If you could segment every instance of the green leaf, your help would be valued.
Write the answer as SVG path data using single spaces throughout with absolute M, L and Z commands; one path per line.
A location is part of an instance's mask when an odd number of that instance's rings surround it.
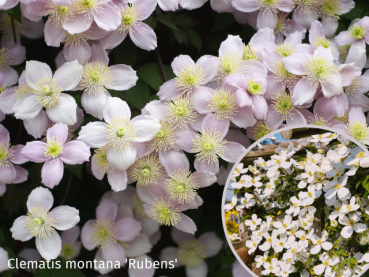
M 174 30 L 178 31 L 178 30 L 171 18 L 167 15 L 165 14 L 161 14 L 157 16 L 156 19 L 160 22 Z
M 200 22 L 192 18 L 187 15 L 183 14 L 179 14 L 174 20 L 175 25 L 183 27 L 194 27 L 198 25 L 199 23 Z
M 69 165 L 65 165 L 65 168 L 80 179 L 81 179 L 83 164 L 79 165 L 75 165 L 71 166 Z
M 179 44 L 180 44 L 184 43 L 182 44 L 188 45 L 189 39 L 189 38 L 187 34 L 183 29 L 184 28 L 179 28 L 179 30 L 172 30 L 172 32 L 176 39 Z
M 130 89 L 125 92 L 123 98 L 127 100 L 133 106 L 138 109 L 142 109 L 151 99 L 150 98 L 150 94 L 149 89 L 146 83 L 140 80 L 138 80 L 135 87 L 134 87 Z
M 184 27 L 184 29 L 188 36 L 191 43 L 195 46 L 198 51 L 200 51 L 202 46 L 202 41 L 200 36 L 197 32 L 190 28 L 186 27 Z
M 221 13 L 217 15 L 214 21 L 214 24 L 212 29 L 211 32 L 214 32 L 219 30 L 223 30 L 227 28 L 232 25 L 235 21 L 233 15 L 230 13 Z
M 312 262 L 313 258 L 314 257 L 310 257 L 307 261 L 306 263 L 306 267 L 308 267 L 311 262 Z
M 137 74 L 139 78 L 151 87 L 156 91 L 158 91 L 160 87 L 164 82 L 164 80 L 160 70 L 159 64 L 155 63 L 150 63 L 141 67 L 137 70 Z M 175 76 L 170 67 L 164 65 L 164 69 L 166 73 L 168 80 L 174 78 Z

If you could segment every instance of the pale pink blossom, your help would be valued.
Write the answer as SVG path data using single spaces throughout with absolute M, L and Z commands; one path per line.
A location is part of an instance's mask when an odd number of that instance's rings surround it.
M 150 140 L 160 131 L 161 127 L 159 120 L 151 116 L 141 115 L 136 117 L 131 120 L 131 112 L 127 103 L 119 98 L 113 97 L 109 97 L 103 111 L 103 116 L 106 123 L 102 122 L 91 122 L 81 128 L 78 139 L 83 141 L 92 148 L 100 148 L 109 145 L 106 154 L 106 158 L 115 169 L 122 171 L 127 169 L 136 161 L 137 153 L 144 152 L 145 142 Z
M 330 46 L 334 59 L 337 60 L 339 59 L 339 54 L 340 54 L 336 44 L 325 37 L 323 25 L 318 21 L 317 20 L 312 22 L 311 27 L 309 31 L 309 40 L 310 44 L 313 48 L 315 50 L 320 46 L 324 47 L 325 48 L 329 48 Z
M 216 75 L 218 71 L 220 63 L 219 59 L 215 57 L 207 55 L 200 58 L 196 63 L 192 60 L 190 56 L 186 55 L 180 55 L 174 59 L 171 65 L 176 78 L 175 78 L 164 83 L 160 88 L 157 94 L 161 100 L 168 100 L 176 98 L 181 96 L 185 94 L 189 96 L 193 93 L 197 91 L 202 91 L 205 89 L 204 85 L 210 82 Z
M 41 174 L 43 184 L 48 187 L 52 188 L 60 183 L 64 173 L 64 163 L 71 165 L 81 164 L 84 162 L 89 160 L 90 154 L 90 149 L 84 142 L 75 140 L 66 143 L 68 136 L 68 127 L 66 124 L 58 123 L 47 130 L 47 138 L 46 142 L 38 141 L 27 142 L 26 146 L 23 148 L 21 153 L 27 158 L 33 162 L 38 163 L 44 163 Z
M 36 61 L 29 61 L 26 65 L 25 75 L 27 84 L 29 87 L 28 92 L 19 97 L 13 108 L 14 114 L 16 118 L 24 120 L 29 120 L 38 116 L 42 108 L 46 108 L 46 113 L 53 122 L 71 125 L 75 124 L 77 119 L 76 116 L 77 105 L 75 99 L 71 96 L 61 92 L 65 90 L 71 90 L 75 88 L 81 80 L 83 68 L 77 61 L 66 63 L 53 74 L 50 68 L 47 64 Z
M 64 231 L 61 235 L 62 247 L 61 251 L 60 256 L 67 260 L 71 260 L 79 256 L 81 249 L 82 245 L 80 241 L 78 239 L 80 235 L 80 227 L 78 226 L 74 226 L 74 227 L 68 230 Z
M 274 131 L 282 127 L 280 120 L 277 116 L 275 116 L 273 109 L 269 109 L 266 116 L 266 119 L 262 121 L 257 121 L 257 123 L 252 127 L 250 127 L 246 129 L 247 135 L 250 139 L 257 140 Z
M 19 166 L 13 164 L 23 164 L 29 160 L 21 154 L 21 152 L 24 146 L 20 145 L 11 146 L 10 141 L 10 136 L 8 130 L 4 126 L 0 124 L 0 183 L 5 184 L 24 182 L 27 178 L 28 172 L 24 169 Z
M 237 0 L 233 0 L 232 4 L 234 8 L 243 12 L 254 12 L 260 9 L 260 12 L 257 17 L 257 29 L 261 29 L 267 27 L 272 29 L 276 29 L 278 20 L 277 15 L 280 11 L 284 12 L 289 13 L 294 9 L 294 5 L 293 1 L 288 0 L 282 1 L 273 1 L 253 0 L 247 1 Z
M 118 215 L 119 208 L 116 203 L 109 199 L 103 199 L 96 209 L 96 219 L 87 221 L 82 229 L 81 236 L 82 243 L 85 248 L 90 251 L 96 248 L 98 248 L 95 258 L 96 260 L 105 262 L 110 261 L 113 263 L 113 267 L 117 263 L 122 267 L 126 262 L 126 254 L 120 242 L 126 242 L 128 243 L 138 236 L 141 230 L 141 224 L 132 217 L 127 217 L 119 218 Z M 101 274 L 105 274 L 115 269 L 108 266 L 101 268 L 95 268 Z
M 84 65 L 82 78 L 75 90 L 83 90 L 81 101 L 83 107 L 86 112 L 100 119 L 100 121 L 103 117 L 103 109 L 107 101 L 108 97 L 112 97 L 111 96 L 107 89 L 122 91 L 127 90 L 133 87 L 138 79 L 135 71 L 130 66 L 119 64 L 108 67 L 109 61 L 107 52 L 99 45 L 94 45 L 91 47 L 92 53 L 90 60 Z
M 197 238 L 191 234 L 185 233 L 172 227 L 171 233 L 171 237 L 178 246 L 179 247 L 167 247 L 162 250 L 159 258 L 162 261 L 172 261 L 177 258 L 177 263 L 175 263 L 175 267 L 185 266 L 186 274 L 187 277 L 206 277 L 208 273 L 208 267 L 205 259 L 213 257 L 217 255 L 223 246 L 223 241 L 216 236 L 215 232 L 205 232 Z
M 313 55 L 309 54 L 295 53 L 283 59 L 284 66 L 290 73 L 302 76 L 302 78 L 298 81 L 293 90 L 292 99 L 296 105 L 300 105 L 311 102 L 314 98 L 317 92 L 317 90 L 322 89 L 324 97 L 329 98 L 343 93 L 342 87 L 342 78 L 334 62 L 333 56 L 331 48 L 326 48 L 319 46 L 315 51 Z
M 275 36 L 275 43 L 278 44 L 283 42 L 284 38 L 295 32 L 306 33 L 306 29 L 297 22 L 296 20 L 287 18 L 289 15 L 289 13 L 283 12 L 278 12 L 277 17 L 278 21 L 277 26 L 274 32 Z
M 114 2 L 120 11 L 122 19 L 120 25 L 106 37 L 101 40 L 102 47 L 106 49 L 113 49 L 123 41 L 128 34 L 135 45 L 145 50 L 154 50 L 157 46 L 157 38 L 155 33 L 152 28 L 142 21 L 148 18 L 152 14 L 155 9 L 157 4 L 157 0 L 136 0 L 132 3 L 127 0 Z
M 59 206 L 50 211 L 51 207 L 53 206 L 54 198 L 49 190 L 41 187 L 39 187 L 31 191 L 26 204 L 28 211 L 27 215 L 18 217 L 14 222 L 12 227 L 10 230 L 13 238 L 24 242 L 29 240 L 34 236 L 36 239 L 36 247 L 40 254 L 45 260 L 49 260 L 57 258 L 61 251 L 62 245 L 62 241 L 56 230 L 66 231 L 72 228 L 80 221 L 79 212 L 77 209 L 69 206 Z
M 26 58 L 26 48 L 19 44 L 13 44 L 7 47 L 2 47 L 0 50 L 0 73 L 1 73 L 6 76 L 5 86 L 8 87 L 13 85 L 17 83 L 18 79 L 18 74 L 15 69 L 14 69 L 10 66 L 17 65 L 18 65 L 24 62 Z
M 121 23 L 122 17 L 117 6 L 114 1 L 108 0 L 105 1 L 101 0 L 91 0 L 87 1 L 83 0 L 76 0 L 73 4 L 73 15 L 70 19 L 63 22 L 63 27 L 68 33 L 73 34 L 81 33 L 89 29 L 92 25 L 95 22 L 98 27 L 104 30 L 108 31 L 112 31 L 118 28 L 119 24 Z M 54 2 L 58 5 L 64 6 L 70 4 L 70 0 L 59 0 Z
M 176 143 L 183 150 L 190 153 L 195 153 L 196 158 L 194 164 L 196 170 L 201 171 L 207 171 L 218 175 L 219 169 L 219 157 L 228 162 L 232 163 L 236 162 L 239 155 L 239 153 L 244 153 L 245 149 L 241 144 L 232 141 L 228 141 L 224 139 L 228 132 L 230 123 L 229 120 L 217 120 L 209 116 L 203 121 L 200 134 L 190 131 L 186 131 L 179 133 Z

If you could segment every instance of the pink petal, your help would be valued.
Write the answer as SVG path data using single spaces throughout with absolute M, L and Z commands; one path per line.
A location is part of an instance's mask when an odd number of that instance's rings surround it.
M 168 100 L 173 99 L 177 97 L 179 97 L 185 92 L 178 89 L 177 88 L 175 79 L 173 79 L 166 82 L 161 86 L 157 95 L 160 99 L 161 100 Z
M 10 184 L 11 183 L 15 180 L 16 176 L 16 171 L 13 165 L 11 164 L 7 166 L 1 166 L 0 169 L 0 183 L 6 184 Z
M 96 23 L 100 28 L 105 30 L 108 31 L 113 31 L 117 29 L 120 26 L 121 22 L 121 15 L 119 11 L 119 9 L 112 1 L 103 5 L 103 11 L 98 12 L 94 14 L 94 19 Z
M 76 45 L 68 45 L 64 46 L 63 51 L 64 56 L 67 61 L 71 62 L 76 60 L 82 65 L 86 64 L 89 60 L 91 56 L 92 51 L 90 45 L 85 41 L 80 44 Z
M 270 10 L 266 9 L 268 8 L 262 8 L 257 18 L 257 27 L 258 29 L 269 28 L 274 30 L 276 28 L 278 20 L 276 11 Z
M 80 222 L 79 211 L 73 207 L 67 206 L 59 206 L 55 208 L 50 212 L 50 213 L 55 220 L 54 227 L 58 230 L 62 230 L 62 231 L 70 229 Z
M 203 81 L 203 84 L 205 84 L 213 80 L 218 72 L 219 70 L 220 64 L 221 62 L 219 58 L 217 57 L 212 56 L 208 55 L 205 55 L 201 57 L 196 63 L 197 66 L 203 68 L 206 75 L 206 77 Z
M 263 120 L 265 119 L 268 109 L 266 101 L 262 96 L 253 96 L 252 99 L 252 109 L 256 118 L 256 119 Z
M 198 171 L 191 174 L 196 177 L 200 187 L 206 187 L 210 186 L 216 182 L 217 182 L 217 178 L 214 173 Z
M 327 82 L 321 82 L 322 88 L 322 89 L 324 96 L 328 98 L 333 96 L 342 94 L 343 93 L 342 86 L 342 80 L 341 75 L 337 72 L 333 72 L 329 77 L 329 81 Z M 294 90 L 295 91 L 297 86 L 297 84 Z
M 118 243 L 113 243 L 115 244 L 111 244 L 107 247 L 102 249 L 102 255 L 105 260 L 113 262 L 114 265 L 116 263 L 114 262 L 119 262 L 121 266 L 122 265 L 125 264 L 126 256 L 124 250 L 120 244 Z
M 109 67 L 112 74 L 113 74 L 114 78 L 114 84 L 112 85 L 107 86 L 108 88 L 121 91 L 123 90 L 127 90 L 135 86 L 138 79 L 136 72 L 129 66 L 120 64 L 118 65 L 114 65 Z
M 35 99 L 35 95 L 31 92 L 28 92 L 20 97 L 16 102 L 13 108 L 14 114 L 14 115 L 17 119 L 28 120 L 33 118 L 37 116 L 42 108 L 42 105 Z
M 58 68 L 54 74 L 53 78 L 57 81 L 59 85 L 64 91 L 73 89 L 78 85 L 81 80 L 83 71 L 83 66 L 79 64 L 78 64 L 77 60 L 75 60 L 68 62 L 64 63 L 61 67 Z
M 41 109 L 38 115 L 32 119 L 26 120 L 23 121 L 25 129 L 26 129 L 28 134 L 32 135 L 35 138 L 41 138 L 45 133 L 47 129 L 48 125 L 48 118 L 45 111 Z
M 208 257 L 210 258 L 218 254 L 221 249 L 223 245 L 223 241 L 217 236 L 215 232 L 206 232 L 199 237 L 199 241 L 203 243 L 206 247 L 206 257 Z
M 94 20 L 94 17 L 90 15 L 84 14 L 77 14 L 70 20 L 65 20 L 63 23 L 63 27 L 68 33 L 73 34 L 81 33 L 89 29 L 92 24 Z
M 113 49 L 117 46 L 124 40 L 128 33 L 128 31 L 121 33 L 120 31 L 116 30 L 111 32 L 110 32 L 107 36 L 101 39 L 100 42 L 101 46 L 105 49 Z
M 202 131 L 211 130 L 215 130 L 221 133 L 223 138 L 225 137 L 229 129 L 230 123 L 229 119 L 218 120 L 210 114 L 208 114 L 204 119 L 202 123 L 201 129 Z
M 219 164 L 218 162 L 211 164 L 206 163 L 208 162 L 202 162 L 196 157 L 194 164 L 195 169 L 198 171 L 204 172 L 208 172 L 212 173 L 216 175 L 219 173 Z
M 178 245 L 185 241 L 189 241 L 195 239 L 195 236 L 192 234 L 187 233 L 180 230 L 176 228 L 172 228 L 171 231 L 171 236 L 174 242 Z
M 365 116 L 361 108 L 351 108 L 349 111 L 349 121 L 350 123 L 355 122 L 366 122 Z
M 15 164 L 22 164 L 28 161 L 29 160 L 22 155 L 24 154 L 21 154 L 22 148 L 23 150 L 24 145 L 15 145 L 17 146 L 13 146 L 12 149 L 14 152 L 13 156 L 11 157 L 10 161 Z
M 83 107 L 86 112 L 101 120 L 103 119 L 103 109 L 100 107 L 104 107 L 109 97 L 111 97 L 110 93 L 104 88 L 101 85 L 100 89 L 102 90 L 97 93 L 89 93 L 86 91 L 82 92 L 81 103 Z
M 185 154 L 180 152 L 174 151 L 170 151 L 165 160 L 165 168 L 169 176 L 170 176 L 176 171 L 179 169 L 185 170 L 188 171 L 190 170 L 190 165 L 188 160 Z
M 96 241 L 92 235 L 95 229 L 95 227 L 91 224 L 95 221 L 94 220 L 90 220 L 86 222 L 82 229 L 81 234 L 81 240 L 84 247 L 85 248 L 90 251 L 94 249 L 96 246 Z
M 115 224 L 116 232 L 117 230 L 116 236 L 119 241 L 130 241 L 140 234 L 141 228 L 141 223 L 137 221 L 132 217 L 126 217 L 116 222 Z
M 12 233 L 12 237 L 17 240 L 23 241 L 27 241 L 31 239 L 33 236 L 28 230 L 26 227 L 26 216 L 20 216 L 22 217 L 18 217 L 14 222 L 13 225 L 10 230 Z
M 52 207 L 54 200 L 54 199 L 50 190 L 42 187 L 38 187 L 34 189 L 33 189 L 29 196 L 28 195 L 28 199 L 26 203 L 28 211 L 30 211 L 36 206 L 41 206 L 48 210 Z
M 266 91 L 264 94 L 264 98 L 267 100 L 272 100 L 272 97 L 273 99 L 275 93 L 285 89 L 286 85 L 286 80 L 280 80 L 280 78 L 278 78 L 278 76 L 272 73 L 267 76 L 268 84 L 268 86 Z
M 302 78 L 296 85 L 293 91 L 292 99 L 295 105 L 301 105 L 310 102 L 314 98 L 316 91 L 317 87 L 312 86 L 307 79 L 308 78 Z
M 60 46 L 60 42 L 64 39 L 66 35 L 66 31 L 62 28 L 61 27 L 57 27 L 53 24 L 52 20 L 47 20 L 46 22 L 44 31 L 45 41 L 48 46 L 58 47 Z
M 182 149 L 187 152 L 192 153 L 196 153 L 191 149 L 193 149 L 193 145 L 192 143 L 194 139 L 195 141 L 195 133 L 191 131 L 184 131 L 180 133 L 179 132 L 178 137 L 175 143 Z
M 61 251 L 61 239 L 58 233 L 56 232 L 52 232 L 49 236 L 43 237 L 36 237 L 35 241 L 36 243 L 36 247 L 42 257 L 46 260 L 56 259 L 59 255 Z
M 195 110 L 201 114 L 207 114 L 211 112 L 211 111 L 208 106 L 209 105 L 209 101 L 211 98 L 214 92 L 211 88 L 205 87 L 200 87 L 194 91 L 192 95 L 193 103 Z
M 182 213 L 180 213 L 180 221 L 173 225 L 173 226 L 182 231 L 185 232 L 189 233 L 194 234 L 197 229 L 195 224 L 192 219 Z
M 64 145 L 63 152 L 61 155 L 61 159 L 64 163 L 72 165 L 81 164 L 84 162 L 89 161 L 90 153 L 90 149 L 84 142 L 75 140 L 69 142 Z
M 41 176 L 42 178 L 42 183 L 47 187 L 52 188 L 59 184 L 63 176 L 64 171 L 64 167 L 63 163 L 60 158 L 56 158 L 45 162 L 42 168 Z
M 117 214 L 118 206 L 116 203 L 109 199 L 106 198 L 101 201 L 96 210 L 96 216 L 97 220 L 105 219 L 106 221 L 109 217 L 112 223 L 113 221 L 114 223 Z
M 296 75 L 305 75 L 306 73 L 305 69 L 305 65 L 309 58 L 311 58 L 311 55 L 308 54 L 296 53 L 284 58 L 283 59 L 283 63 L 287 71 L 288 71 Z
M 124 190 L 127 186 L 127 173 L 125 170 L 121 171 L 115 170 L 111 173 L 107 173 L 108 181 L 113 191 L 117 191 L 116 192 Z
M 220 157 L 226 161 L 233 163 L 234 163 L 238 160 L 241 155 L 244 155 L 244 152 L 247 150 L 240 144 L 235 142 L 227 141 L 225 144 L 226 149 L 224 155 L 220 155 Z
M 135 3 L 135 4 L 141 11 L 140 16 L 140 20 L 144 20 L 150 16 L 154 11 L 156 7 L 157 3 L 157 1 L 155 0 L 137 0 Z
M 64 244 L 72 244 L 77 241 L 78 238 L 80 234 L 80 227 L 78 226 L 74 226 L 74 227 L 70 229 L 63 232 L 61 236 L 62 242 Z
M 12 183 L 15 184 L 17 184 L 25 182 L 28 178 L 28 171 L 25 169 L 19 166 L 14 165 L 14 167 L 16 171 L 16 177 L 13 181 Z
M 142 49 L 147 50 L 147 51 L 154 50 L 157 46 L 157 38 L 155 33 L 151 27 L 150 27 L 146 24 L 142 22 L 141 22 L 136 25 L 133 25 L 131 29 L 129 31 L 130 37 L 135 45 Z
M 307 123 L 306 119 L 305 118 L 302 113 L 300 113 L 296 108 L 293 112 L 293 115 L 291 117 L 287 117 L 287 125 L 289 126 L 306 125 Z
M 249 59 L 244 61 L 243 62 L 243 73 L 246 75 L 251 75 L 256 72 L 259 73 L 265 74 L 265 76 L 268 72 L 268 71 L 265 65 L 262 63 L 256 60 L 253 60 Z
M 232 4 L 232 5 L 235 9 L 243 12 L 247 12 L 247 13 L 256 11 L 259 9 L 258 2 L 257 0 L 244 1 L 242 0 L 234 0 Z
M 241 60 L 241 59 L 243 55 L 243 43 L 240 37 L 238 36 L 228 35 L 227 39 L 221 43 L 219 50 L 219 56 L 222 57 L 228 54 L 230 54 L 234 55 Z
M 56 124 L 47 130 L 47 140 L 48 142 L 53 140 L 54 139 L 58 139 L 64 145 L 65 142 L 68 136 L 68 127 L 66 124 L 60 123 L 58 123 Z
M 171 65 L 172 68 L 174 73 L 178 76 L 182 70 L 186 68 L 191 66 L 195 66 L 195 63 L 190 56 L 186 55 L 180 55 L 175 58 L 174 59 Z
M 97 163 L 96 155 L 93 155 L 91 159 L 91 169 L 93 174 L 98 180 L 102 180 L 104 178 L 105 172 L 100 170 L 100 169 Z
M 245 128 L 253 126 L 256 124 L 257 120 L 255 119 L 253 111 L 251 107 L 243 107 L 243 108 L 236 109 L 238 110 L 238 112 L 231 120 L 234 124 L 241 128 Z M 267 108 L 266 106 L 266 110 L 267 112 Z
M 29 159 L 31 161 L 36 163 L 40 163 L 45 162 L 49 160 L 49 158 L 45 157 L 45 151 L 47 144 L 41 141 L 33 141 L 31 142 L 27 142 L 26 146 L 24 146 L 21 152 L 25 158 Z

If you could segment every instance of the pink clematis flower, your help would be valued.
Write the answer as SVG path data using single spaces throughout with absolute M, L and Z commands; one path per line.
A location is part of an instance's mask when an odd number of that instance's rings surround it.
M 95 22 L 99 28 L 108 31 L 112 31 L 117 29 L 122 19 L 119 9 L 113 1 L 109 0 L 105 1 L 101 0 L 77 0 L 73 2 L 72 7 L 73 15 L 70 19 L 63 22 L 63 27 L 68 33 L 73 34 L 81 33 L 89 29 L 92 25 Z M 70 0 L 59 0 L 54 2 L 58 5 L 65 6 L 70 4 Z
M 96 260 L 105 262 L 110 261 L 114 264 L 113 268 L 107 266 L 103 268 L 99 267 L 97 270 L 102 274 L 106 274 L 114 269 L 117 262 L 122 267 L 126 262 L 126 255 L 124 250 L 120 243 L 121 242 L 126 242 L 128 243 L 140 234 L 141 228 L 141 224 L 132 217 L 130 216 L 121 218 L 118 215 L 119 206 L 111 200 L 104 198 L 100 203 L 96 209 L 96 219 L 87 221 L 82 229 L 81 238 L 82 243 L 85 248 L 90 251 L 96 248 L 98 248 L 95 258 Z
M 6 77 L 4 74 L 0 73 L 0 122 L 5 119 L 5 115 L 8 114 L 12 114 L 13 110 L 12 109 L 15 103 L 15 87 L 6 88 Z
M 275 117 L 275 113 L 271 107 L 267 112 L 266 119 L 262 121 L 258 121 L 253 127 L 250 127 L 246 129 L 247 136 L 255 141 L 261 138 L 275 130 L 276 130 L 282 127 L 280 120 L 276 115 Z
M 18 166 L 12 164 L 23 164 L 29 160 L 21 154 L 21 152 L 24 146 L 20 145 L 10 146 L 10 138 L 9 133 L 5 127 L 0 124 L 0 183 L 4 184 L 17 183 L 21 180 L 25 181 L 27 178 L 28 172 L 24 169 Z
M 197 92 L 193 94 L 194 106 L 197 111 L 201 114 L 206 114 L 205 119 L 210 116 L 218 120 L 228 120 L 232 122 L 237 126 L 241 128 L 246 128 L 252 126 L 256 123 L 256 119 L 254 117 L 253 109 L 249 107 L 250 102 L 240 107 L 239 99 L 237 93 L 242 89 L 237 88 L 229 87 L 225 84 L 223 87 L 216 90 L 208 89 L 203 91 L 199 93 Z M 241 75 L 233 75 L 226 78 L 238 77 L 243 78 L 245 77 Z M 265 109 L 266 107 L 266 101 L 265 103 Z
M 329 38 L 333 37 L 338 27 L 339 16 L 347 13 L 355 7 L 355 2 L 352 0 L 326 0 L 321 2 L 319 9 L 325 36 Z
M 313 21 L 311 25 L 311 27 L 309 31 L 309 40 L 310 44 L 314 49 L 315 50 L 320 46 L 324 47 L 325 48 L 329 48 L 330 46 L 334 59 L 337 60 L 339 59 L 339 51 L 336 44 L 333 42 L 327 39 L 324 34 L 324 29 L 322 24 L 318 21 Z
M 13 28 L 11 20 L 14 20 L 14 27 L 16 38 L 16 42 L 20 42 L 21 37 L 25 37 L 31 39 L 37 39 L 43 37 L 43 32 L 44 22 L 41 20 L 37 22 L 31 21 L 23 16 L 21 16 L 21 20 L 20 22 L 16 20 L 11 18 L 7 13 L 1 13 L 0 17 L 2 37 L 1 38 L 1 47 L 8 47 L 15 44 L 14 37 Z
M 148 18 L 152 14 L 155 9 L 157 4 L 157 0 L 135 0 L 134 3 L 131 3 L 127 0 L 117 1 L 115 3 L 118 7 L 120 11 L 122 19 L 120 25 L 116 30 L 112 32 L 106 37 L 101 40 L 102 48 L 109 49 L 113 49 L 123 41 L 128 34 L 135 45 L 145 50 L 154 50 L 157 46 L 157 38 L 155 33 L 150 26 L 149 26 L 142 21 Z
M 167 100 L 176 98 L 181 96 L 185 94 L 190 95 L 196 91 L 201 91 L 205 89 L 204 85 L 210 82 L 216 75 L 218 71 L 220 63 L 219 59 L 215 57 L 211 56 L 204 56 L 199 59 L 196 63 L 192 60 L 190 56 L 186 55 L 180 55 L 174 59 L 171 65 L 174 73 L 177 77 L 164 83 L 160 88 L 157 94 L 161 100 Z
M 6 76 L 5 86 L 8 87 L 13 85 L 17 83 L 18 79 L 18 74 L 15 69 L 14 69 L 10 66 L 17 65 L 18 65 L 24 62 L 26 58 L 26 50 L 22 45 L 18 44 L 14 44 L 8 47 L 2 47 L 0 50 L 0 73 L 1 73 Z
M 260 9 L 260 12 L 257 17 L 257 29 L 261 29 L 267 27 L 272 29 L 276 29 L 278 21 L 277 13 L 280 11 L 288 13 L 292 12 L 294 8 L 294 2 L 290 0 L 279 1 L 271 0 L 273 1 L 255 0 L 248 1 L 238 0 L 234 0 L 232 3 L 233 7 L 238 10 L 244 12 L 249 12 L 247 13 L 254 12 Z
M 274 37 L 272 30 L 267 27 L 256 34 L 250 41 L 249 47 L 245 46 L 239 36 L 228 35 L 227 39 L 221 43 L 219 50 L 219 58 L 221 61 L 219 71 L 215 78 L 218 84 L 222 84 L 227 76 L 237 74 L 250 75 L 256 72 L 267 74 L 267 68 L 261 63 L 257 57 L 258 55 L 257 49 L 261 46 L 262 47 L 269 44 Z
M 254 114 L 256 118 L 261 120 L 265 119 L 266 114 L 268 110 L 266 101 L 263 96 L 267 88 L 267 80 L 266 75 L 256 72 L 251 75 L 244 76 L 239 74 L 226 77 L 224 86 L 225 88 L 229 87 L 230 89 L 235 95 L 237 102 L 240 107 L 251 107 Z M 245 123 L 243 128 L 252 127 L 256 122 L 254 118 L 249 118 Z
M 346 124 L 343 122 L 336 119 L 334 119 L 334 115 L 325 108 L 323 108 L 320 106 L 314 105 L 314 109 L 313 113 L 305 109 L 300 110 L 301 114 L 302 113 L 306 120 L 307 124 L 315 125 L 324 126 L 330 127 L 336 129 L 343 130 L 346 128 Z
M 317 90 L 321 88 L 324 96 L 328 98 L 333 96 L 343 94 L 342 85 L 342 78 L 336 66 L 333 62 L 334 61 L 331 48 L 325 48 L 320 46 L 315 50 L 314 55 L 297 53 L 291 55 L 283 59 L 283 63 L 285 67 L 290 73 L 303 76 L 297 83 L 295 87 L 294 87 L 292 99 L 296 105 L 301 105 L 312 101 L 316 94 Z
M 108 67 L 109 60 L 107 52 L 99 45 L 94 45 L 90 48 L 92 49 L 92 54 L 88 63 L 84 65 L 83 70 L 82 78 L 79 84 L 74 90 L 83 90 L 81 101 L 82 105 L 86 112 L 100 119 L 100 121 L 103 117 L 103 108 L 106 104 L 107 100 L 111 96 L 107 89 L 111 89 L 121 91 L 127 90 L 135 86 L 138 79 L 135 71 L 129 66 L 121 64 Z
M 81 249 L 82 245 L 80 241 L 78 239 L 80 235 L 80 227 L 78 226 L 74 226 L 74 227 L 68 230 L 64 231 L 61 235 L 62 247 L 61 251 L 60 256 L 67 260 L 71 260 L 79 256 Z
M 243 153 L 245 149 L 241 144 L 224 139 L 228 132 L 230 123 L 229 120 L 217 120 L 207 116 L 206 120 L 203 121 L 200 134 L 190 131 L 185 131 L 180 133 L 176 142 L 184 151 L 191 153 L 196 153 L 196 158 L 194 164 L 197 171 L 207 171 L 218 175 L 219 169 L 219 157 L 228 162 L 232 163 L 236 163 L 236 156 L 239 156 L 239 153 Z
M 275 42 L 276 44 L 281 43 L 283 42 L 284 38 L 295 32 L 306 33 L 306 29 L 293 19 L 291 19 L 287 18 L 289 14 L 284 12 L 279 12 L 277 16 L 278 20 L 277 26 L 274 32 L 275 34 Z
M 319 3 L 318 1 L 314 1 L 296 0 L 295 3 L 296 7 L 292 14 L 292 19 L 307 29 L 309 29 L 313 21 L 318 19 L 319 17 Z
M 166 178 L 159 179 L 157 184 L 151 183 L 144 186 L 137 186 L 137 194 L 143 202 L 151 203 L 157 196 L 164 189 L 170 200 L 177 202 L 182 205 L 190 203 L 192 208 L 197 208 L 204 202 L 197 193 L 197 189 L 210 186 L 216 182 L 216 175 L 210 172 L 198 171 L 191 173 L 190 170 L 190 165 L 188 160 L 184 153 L 175 151 L 171 151 L 165 155 L 165 167 L 168 175 Z
M 42 187 L 38 187 L 32 191 L 28 197 L 27 204 L 28 212 L 26 216 L 20 216 L 15 220 L 11 229 L 10 230 L 14 239 L 22 241 L 27 241 L 34 237 L 36 238 L 36 247 L 42 257 L 46 260 L 56 259 L 60 254 L 62 247 L 62 242 L 57 230 L 65 231 L 71 229 L 80 221 L 79 212 L 77 209 L 69 206 L 59 206 L 50 211 L 50 210 L 53 205 L 54 199 L 50 191 Z
M 63 66 L 56 70 L 53 77 L 50 67 L 47 64 L 36 61 L 29 61 L 26 65 L 25 75 L 27 84 L 30 89 L 17 100 L 13 108 L 14 114 L 17 119 L 28 120 L 35 118 L 40 112 L 42 108 L 46 108 L 46 113 L 53 122 L 71 125 L 75 124 L 77 119 L 76 114 L 77 105 L 75 99 L 71 96 L 61 92 L 65 90 L 71 90 L 75 88 L 81 80 L 83 68 L 77 61 L 65 63 Z
M 205 259 L 213 257 L 219 253 L 223 245 L 223 241 L 216 236 L 215 232 L 205 232 L 198 238 L 191 234 L 185 233 L 172 227 L 171 233 L 171 237 L 178 246 L 179 247 L 167 247 L 163 249 L 159 257 L 161 261 L 172 261 L 177 258 L 177 263 L 175 263 L 175 267 L 185 266 L 186 274 L 189 277 L 195 276 L 200 277 L 204 277 L 208 276 L 208 267 Z
M 90 148 L 83 142 L 74 140 L 66 143 L 68 136 L 68 127 L 66 124 L 58 123 L 47 130 L 47 143 L 40 141 L 27 142 L 26 146 L 22 150 L 22 154 L 31 161 L 37 163 L 44 163 L 41 174 L 42 178 L 42 183 L 46 186 L 52 188 L 60 183 L 64 172 L 64 163 L 72 165 L 81 164 L 84 162 L 89 160 L 90 154 Z
M 193 206 L 193 202 L 181 204 L 177 201 L 172 200 L 163 187 L 158 184 L 151 192 L 150 196 L 152 200 L 148 203 L 143 204 L 144 209 L 146 214 L 153 220 L 157 222 L 161 225 L 172 226 L 184 232 L 191 233 L 193 234 L 197 229 L 196 225 L 191 218 L 182 213 L 184 211 L 189 209 Z
M 151 116 L 143 115 L 138 116 L 131 120 L 131 112 L 127 103 L 119 98 L 113 97 L 109 97 L 103 111 L 103 116 L 106 123 L 102 122 L 91 122 L 81 128 L 78 139 L 83 141 L 92 148 L 100 148 L 108 145 L 106 157 L 112 167 L 120 171 L 128 169 L 136 160 L 137 154 L 145 146 L 144 142 L 151 140 L 157 134 L 161 128 L 159 120 Z

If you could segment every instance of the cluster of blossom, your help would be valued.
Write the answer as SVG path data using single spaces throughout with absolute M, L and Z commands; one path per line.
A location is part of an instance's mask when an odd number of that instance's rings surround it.
M 356 183 L 350 183 L 350 179 L 362 168 L 369 168 L 369 158 L 361 148 L 348 143 L 345 139 L 341 139 L 341 144 L 330 144 L 332 140 L 340 137 L 333 133 L 326 133 L 322 135 L 315 135 L 300 142 L 296 149 L 291 142 L 289 149 L 277 148 L 277 154 L 273 155 L 266 161 L 260 157 L 254 161 L 254 166 L 245 169 L 240 163 L 232 174 L 232 187 L 245 192 L 243 197 L 238 199 L 236 194 L 231 203 L 226 205 L 225 209 L 246 210 L 250 219 L 245 219 L 245 224 L 251 234 L 246 243 L 249 254 L 253 254 L 258 249 L 263 250 L 264 255 L 256 255 L 255 259 L 257 268 L 262 267 L 262 275 L 273 273 L 277 276 L 287 276 L 294 272 L 299 272 L 304 276 L 326 274 L 323 276 L 353 276 L 361 271 L 362 266 L 369 262 L 369 254 L 352 251 L 350 239 L 365 236 L 368 227 L 362 215 L 369 214 L 369 207 L 368 203 L 357 190 Z M 314 144 L 314 153 L 308 150 L 307 144 Z M 297 155 L 296 151 L 306 151 L 305 155 Z M 348 252 L 347 256 L 342 255 L 342 249 Z M 352 267 L 344 261 L 350 260 Z

